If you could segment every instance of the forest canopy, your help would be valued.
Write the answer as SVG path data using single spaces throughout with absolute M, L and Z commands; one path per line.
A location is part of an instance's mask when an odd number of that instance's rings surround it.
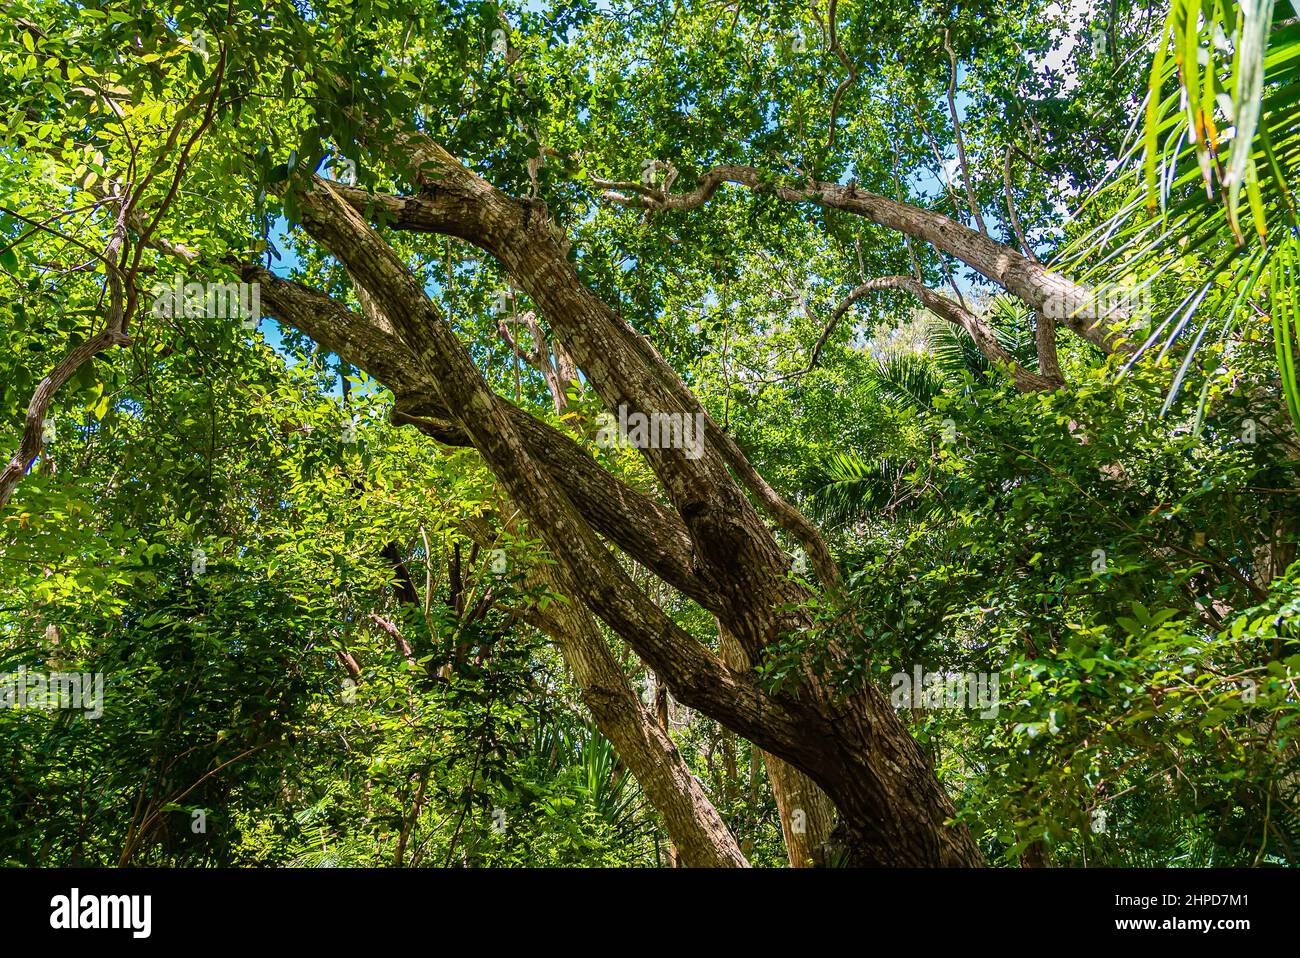
M 1300 164 L 1300 9 L 1295 0 L 897 1 L 623 0 L 2 1 L 0 87 L 0 864 L 12 866 L 1272 866 L 1300 864 L 1300 563 L 1300 425 L 1297 169 Z

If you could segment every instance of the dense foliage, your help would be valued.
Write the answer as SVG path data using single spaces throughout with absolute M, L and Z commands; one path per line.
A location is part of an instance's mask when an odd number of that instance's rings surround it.
M 185 268 L 150 239 L 169 239 L 202 253 L 205 282 L 235 281 L 250 260 L 364 310 L 347 268 L 306 236 L 298 190 L 316 172 L 381 192 L 413 192 L 414 174 L 371 159 L 402 127 L 365 131 L 363 114 L 410 122 L 494 185 L 550 211 L 584 283 L 656 348 L 776 491 L 815 520 L 845 575 L 841 595 L 820 588 L 795 539 L 780 531 L 816 626 L 782 635 L 756 670 L 765 689 L 783 690 L 808 673 L 841 690 L 920 672 L 997 676 L 996 708 L 900 708 L 989 864 L 1250 866 L 1300 864 L 1299 450 L 1292 323 L 1296 316 L 1296 10 L 1272 6 L 1262 27 L 1231 3 L 921 3 L 506 3 L 406 0 L 227 3 L 10 0 L 0 55 L 0 447 L 19 450 L 34 390 L 63 357 L 102 333 L 114 308 L 131 317 L 130 342 L 78 365 L 52 399 L 41 451 L 0 513 L 0 674 L 102 673 L 102 717 L 70 709 L 0 708 L 0 863 L 73 865 L 658 866 L 676 861 L 665 821 L 589 713 L 573 671 L 538 624 L 537 613 L 572 601 L 535 574 L 553 560 L 474 448 L 436 442 L 396 412 L 391 389 L 285 322 L 157 312 L 150 290 Z M 826 179 L 943 213 L 1064 271 L 1139 292 L 1129 331 L 1144 351 L 1112 354 L 1057 328 L 1061 388 L 1024 390 L 970 338 L 894 287 L 842 302 L 872 276 L 913 276 L 979 314 L 1019 365 L 1043 373 L 1034 337 L 1044 319 L 951 255 L 844 210 L 785 202 L 771 192 L 724 188 L 696 211 L 632 211 L 608 201 L 609 183 L 682 191 L 718 163 L 754 165 L 774 185 Z M 529 358 L 534 303 L 483 250 L 454 237 L 386 228 L 379 231 L 415 272 L 498 395 L 569 435 L 628 486 L 667 501 L 637 451 L 596 442 L 602 403 L 583 374 L 553 389 Z M 757 746 L 677 700 L 614 629 L 604 629 L 619 664 L 753 865 L 785 865 L 781 813 Z M 1259 145 L 1205 154 L 1177 107 L 1186 83 L 1225 127 L 1254 107 Z M 623 566 L 673 621 L 711 649 L 720 645 L 715 617 L 625 555 Z M 118 222 L 111 185 L 148 179 L 144 230 Z M 1234 53 L 1252 41 L 1272 51 L 1255 86 Z

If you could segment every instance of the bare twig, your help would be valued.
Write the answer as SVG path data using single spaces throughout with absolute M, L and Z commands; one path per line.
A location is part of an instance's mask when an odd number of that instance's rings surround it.
M 955 95 L 957 75 L 957 61 L 950 43 L 949 31 L 945 27 L 944 36 L 944 47 L 948 54 L 950 62 L 950 76 L 947 91 L 947 98 L 952 119 L 957 156 L 962 173 L 966 194 L 971 212 L 981 233 L 989 235 L 976 199 L 970 175 L 958 111 L 955 101 Z

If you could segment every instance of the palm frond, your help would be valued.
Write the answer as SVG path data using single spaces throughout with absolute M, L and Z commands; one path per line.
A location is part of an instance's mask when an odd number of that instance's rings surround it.
M 812 512 L 819 521 L 837 525 L 850 523 L 866 517 L 892 501 L 902 486 L 911 464 L 886 457 L 869 462 L 853 452 L 836 452 L 826 464 L 827 481 L 815 492 L 812 502 Z
M 1001 346 L 1025 369 L 1037 370 L 1037 352 L 1034 335 L 1034 320 L 1030 310 L 1020 299 L 1007 295 L 999 295 L 992 298 L 988 305 L 986 318 Z M 989 362 L 981 355 L 986 367 Z
M 1270 316 L 1277 344 L 1282 387 L 1293 415 L 1300 418 L 1300 392 L 1290 354 L 1297 301 L 1292 257 L 1298 224 L 1295 191 L 1300 153 L 1300 3 L 1267 0 L 1173 0 L 1153 55 L 1141 135 L 1133 140 L 1114 179 L 1090 198 L 1088 204 L 1114 208 L 1099 224 L 1064 250 L 1058 259 L 1078 277 L 1099 287 L 1125 290 L 1124 304 L 1149 302 L 1151 291 L 1179 274 L 1194 277 L 1177 296 L 1148 314 L 1139 307 L 1131 329 L 1137 358 L 1158 345 L 1162 356 L 1176 347 L 1185 351 L 1165 405 L 1171 407 L 1203 343 L 1227 340 L 1239 325 Z
M 978 378 L 991 372 L 992 366 L 979 350 L 974 341 L 965 331 L 937 318 L 931 318 L 925 330 L 929 353 L 938 367 L 948 379 L 961 379 L 964 373 L 970 372 Z
M 892 403 L 907 408 L 929 408 L 944 386 L 944 377 L 927 354 L 901 350 L 889 350 L 878 356 L 871 372 L 872 379 L 871 388 Z

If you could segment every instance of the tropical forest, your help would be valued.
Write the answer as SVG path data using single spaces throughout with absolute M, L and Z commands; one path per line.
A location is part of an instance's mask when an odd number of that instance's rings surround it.
M 0 866 L 8 868 L 1278 868 L 1300 862 L 1300 4 L 1284 0 L 5 0 L 0 19 Z

